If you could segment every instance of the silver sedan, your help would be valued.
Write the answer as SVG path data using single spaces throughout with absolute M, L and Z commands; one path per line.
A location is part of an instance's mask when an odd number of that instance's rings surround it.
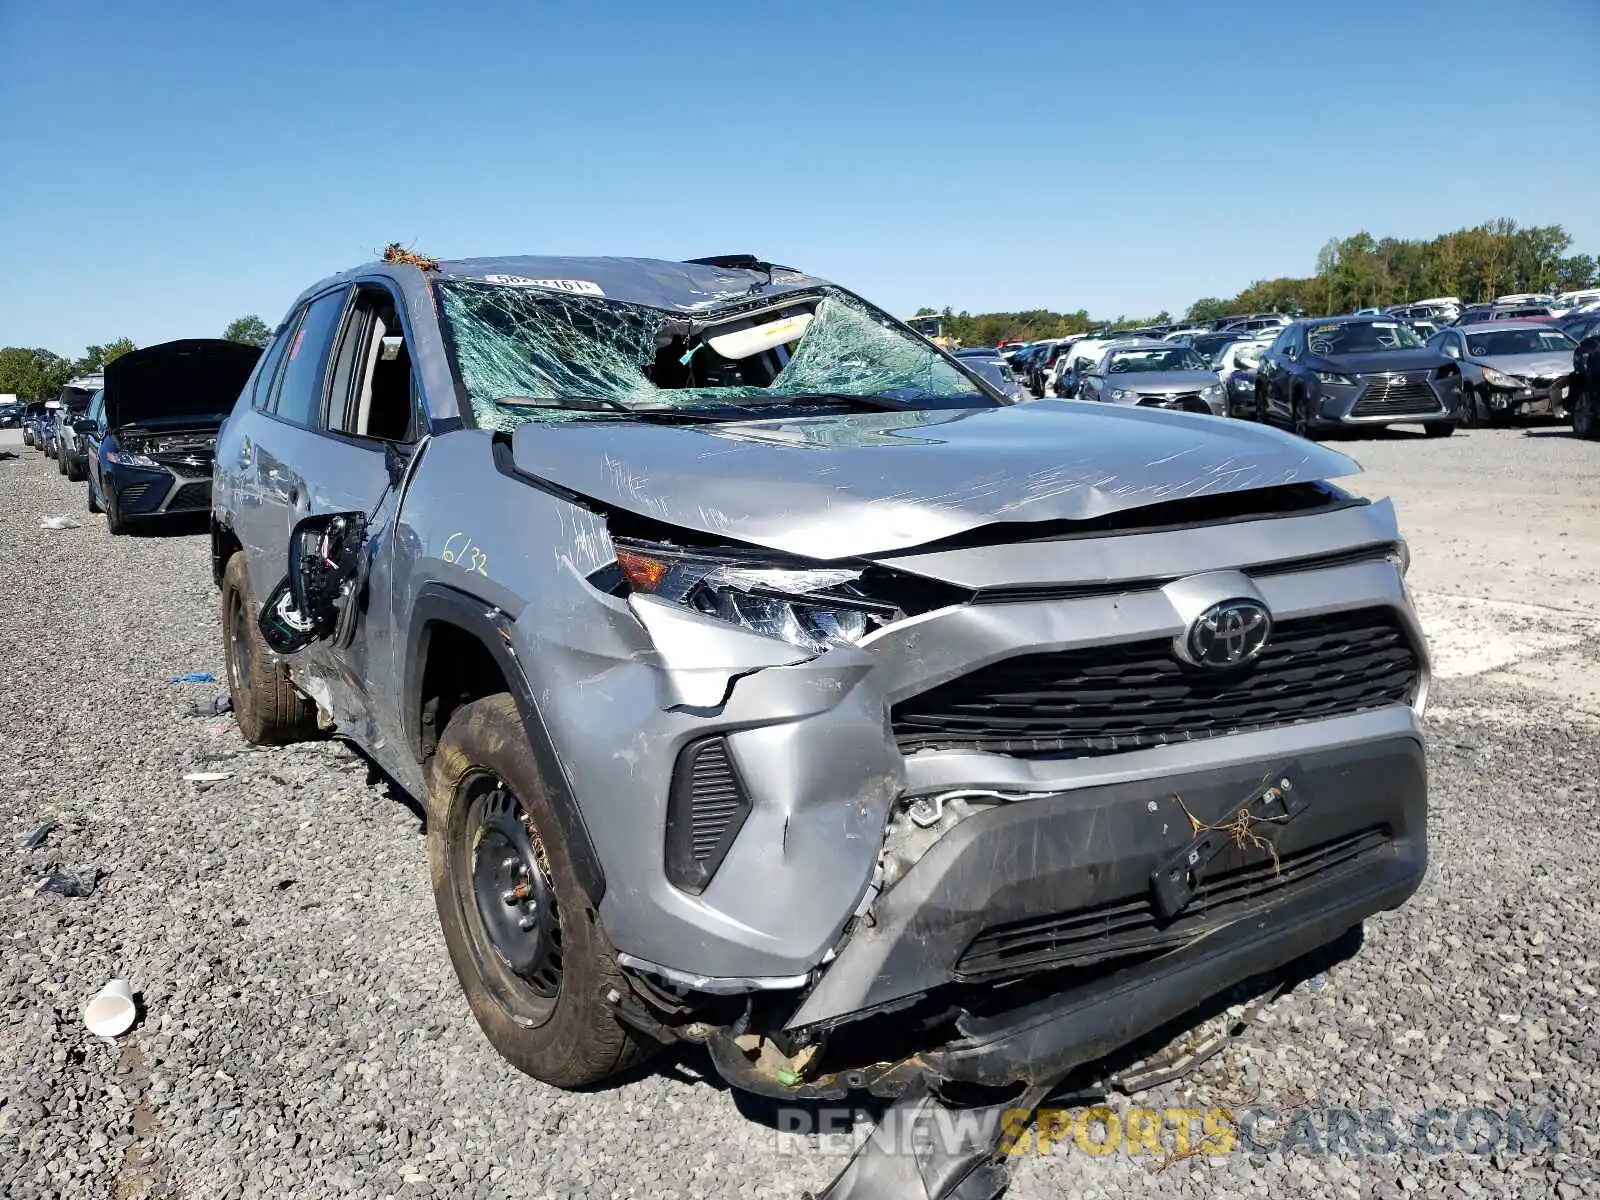
M 1092 370 L 1082 376 L 1079 399 L 1178 410 L 1210 415 L 1227 416 L 1226 398 L 1220 378 L 1197 352 L 1188 347 L 1153 340 L 1146 342 L 1126 343 L 1109 349 Z

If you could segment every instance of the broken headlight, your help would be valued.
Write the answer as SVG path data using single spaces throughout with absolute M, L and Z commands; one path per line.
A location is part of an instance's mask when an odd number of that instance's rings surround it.
M 650 543 L 618 541 L 615 545 L 616 562 L 631 589 L 677 603 L 693 610 L 818 653 L 834 646 L 857 644 L 870 633 L 903 615 L 895 607 L 871 600 L 856 589 L 862 575 L 861 569 L 775 564 L 767 560 L 698 552 Z

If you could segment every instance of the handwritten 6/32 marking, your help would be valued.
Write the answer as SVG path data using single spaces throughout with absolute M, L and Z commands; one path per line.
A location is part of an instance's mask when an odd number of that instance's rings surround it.
M 487 556 L 480 548 L 474 545 L 472 539 L 463 532 L 458 531 L 450 535 L 446 540 L 441 555 L 441 560 L 448 564 L 461 565 L 465 570 L 487 576 Z

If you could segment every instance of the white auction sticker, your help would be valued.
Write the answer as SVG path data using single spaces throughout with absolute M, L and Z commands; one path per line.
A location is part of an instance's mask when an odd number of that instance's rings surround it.
M 483 277 L 488 283 L 511 286 L 537 287 L 583 295 L 604 296 L 602 288 L 592 281 L 568 279 L 538 279 L 514 275 L 492 274 Z

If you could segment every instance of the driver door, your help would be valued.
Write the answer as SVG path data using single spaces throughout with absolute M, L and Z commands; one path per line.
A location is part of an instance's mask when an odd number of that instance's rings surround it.
M 269 434 L 257 437 L 256 452 L 275 471 L 278 487 L 267 492 L 282 499 L 283 552 L 277 568 L 280 576 L 301 563 L 303 547 L 332 530 L 345 553 L 327 556 L 318 604 L 340 610 L 299 613 L 312 628 L 289 653 L 295 681 L 386 767 L 385 750 L 397 741 L 372 697 L 391 687 L 394 666 L 391 609 L 393 526 L 405 473 L 425 426 L 410 359 L 403 300 L 384 283 L 376 280 L 352 287 L 323 365 L 314 402 L 305 403 L 280 391 L 276 407 L 281 418 L 287 401 L 296 420 L 275 422 Z M 284 594 L 281 583 L 264 605 L 269 624 Z

